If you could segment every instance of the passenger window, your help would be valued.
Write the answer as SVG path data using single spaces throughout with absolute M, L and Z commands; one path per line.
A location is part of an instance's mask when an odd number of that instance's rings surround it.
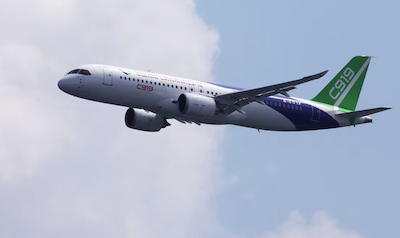
M 209 91 L 207 91 L 207 94 L 209 94 Z
M 169 84 L 167 84 L 167 87 L 169 87 Z
M 299 108 L 301 112 L 303 110 L 304 109 L 300 106 Z
M 152 81 L 150 81 L 150 84 L 152 84 Z
M 183 89 L 181 85 L 180 89 L 182 90 Z
M 199 91 L 202 93 L 202 90 Z
M 144 80 L 141 80 L 142 83 L 144 83 Z
M 191 88 L 191 91 L 193 91 L 193 88 Z
M 269 103 L 269 101 L 265 101 L 265 104 L 268 105 Z
M 120 79 L 122 79 L 122 76 L 120 76 Z
M 159 83 L 159 86 L 161 86 L 161 83 Z
M 278 106 L 281 107 L 282 106 L 281 103 L 278 103 Z
M 128 78 L 124 77 L 125 80 Z
M 128 78 L 129 82 L 131 79 L 132 78 Z
M 187 90 L 187 87 L 185 87 L 185 90 Z
M 176 89 L 178 89 L 178 86 L 176 86 Z
M 165 84 L 162 85 L 165 87 Z
M 295 109 L 298 110 L 298 106 L 295 106 Z

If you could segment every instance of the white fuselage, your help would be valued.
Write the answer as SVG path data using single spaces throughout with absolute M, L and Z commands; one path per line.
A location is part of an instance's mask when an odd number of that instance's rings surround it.
M 206 117 L 192 117 L 184 115 L 179 111 L 176 101 L 182 93 L 193 93 L 212 98 L 217 95 L 225 94 L 240 91 L 237 89 L 200 81 L 116 67 L 103 65 L 86 65 L 79 67 L 89 71 L 91 75 L 84 75 L 73 73 L 66 74 L 59 82 L 59 88 L 70 94 L 81 98 L 133 108 L 140 108 L 161 115 L 166 118 L 175 118 L 183 122 L 189 122 L 213 124 L 230 124 L 266 130 L 289 131 L 323 129 L 351 125 L 350 120 L 335 117 L 337 110 L 308 100 L 280 95 L 263 98 L 263 104 L 255 102 L 245 105 L 242 109 L 245 113 L 235 111 L 229 114 L 219 113 L 215 115 Z M 364 123 L 364 119 L 360 117 L 354 124 Z

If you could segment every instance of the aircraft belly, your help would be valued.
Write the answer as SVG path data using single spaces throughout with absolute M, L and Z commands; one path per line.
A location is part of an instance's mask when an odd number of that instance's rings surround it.
M 287 118 L 283 115 L 277 111 L 266 105 L 262 105 L 257 103 L 252 103 L 242 108 L 246 113 L 246 120 L 237 124 L 239 125 L 246 126 L 259 129 L 270 130 L 296 130 L 295 125 Z

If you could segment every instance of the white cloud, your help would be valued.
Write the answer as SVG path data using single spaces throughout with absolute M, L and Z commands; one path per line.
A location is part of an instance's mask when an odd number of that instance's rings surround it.
M 86 101 L 69 96 L 57 89 L 57 81 L 66 71 L 86 63 L 103 63 L 164 73 L 207 80 L 213 80 L 211 72 L 214 58 L 218 51 L 218 34 L 207 26 L 197 15 L 193 1 L 187 0 L 171 0 L 167 2 L 159 0 L 110 1 L 57 1 L 39 0 L 26 2 L 2 1 L 0 6 L 3 10 L 0 23 L 2 34 L 0 41 L 0 105 L 2 109 L 0 123 L 0 237 L 7 237 L 203 237 L 218 230 L 211 204 L 218 179 L 219 142 L 222 137 L 224 128 L 218 127 L 175 124 L 157 133 L 144 133 L 126 128 L 123 121 L 125 108 Z
M 76 120 L 76 112 L 70 111 L 60 110 L 59 105 L 54 99 L 55 94 L 48 91 L 52 86 L 54 89 L 54 80 L 44 77 L 48 71 L 52 73 L 54 66 L 39 49 L 32 46 L 12 44 L 0 45 L 0 69 L 0 81 L 2 86 L 0 88 L 0 107 L 2 111 L 0 119 L 0 180 L 17 180 L 22 177 L 32 175 L 41 161 L 52 155 L 57 155 L 59 150 L 74 136 L 72 132 L 69 128 L 62 126 L 64 121 L 69 121 L 72 126 Z
M 324 212 L 316 212 L 309 223 L 298 211 L 291 212 L 287 221 L 285 222 L 274 231 L 273 232 L 269 232 L 259 238 L 362 238 L 353 232 L 344 229 L 339 227 L 337 221 L 333 220 L 327 216 Z
M 70 135 L 66 137 L 60 130 L 69 127 L 79 127 L 74 125 L 70 114 L 82 115 L 81 111 L 64 109 L 76 101 L 62 94 L 56 87 L 57 80 L 66 71 L 81 64 L 94 62 L 107 63 L 134 68 L 153 68 L 153 70 L 207 80 L 212 80 L 211 71 L 213 60 L 218 49 L 218 35 L 207 27 L 201 19 L 196 15 L 195 6 L 192 1 L 173 0 L 167 4 L 163 1 L 116 1 L 111 4 L 107 1 L 83 1 L 78 3 L 74 1 L 55 1 L 41 0 L 34 3 L 27 1 L 24 8 L 19 8 L 22 3 L 2 2 L 0 5 L 4 11 L 1 27 L 5 29 L 7 34 L 0 41 L 0 76 L 3 87 L 1 97 L 4 109 L 1 126 L 11 131 L 12 135 L 2 135 L 3 144 L 1 161 L 16 161 L 12 156 L 17 154 L 15 141 L 31 137 L 39 143 L 43 134 L 51 134 L 52 138 L 59 142 L 65 139 L 70 140 Z M 34 147 L 33 151 L 40 147 L 34 143 L 21 141 L 19 148 Z M 0 175 L 9 174 L 13 173 L 3 171 Z M 47 111 L 38 113 L 44 107 Z M 33 157 L 47 157 L 43 154 Z M 46 133 L 42 127 L 46 125 Z M 18 138 L 13 140 L 10 136 Z M 7 22 L 12 20 L 13 24 Z M 25 158 L 30 156 L 19 156 Z

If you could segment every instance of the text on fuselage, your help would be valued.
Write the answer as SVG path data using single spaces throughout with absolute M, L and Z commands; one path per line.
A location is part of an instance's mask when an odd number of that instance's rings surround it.
M 297 105 L 301 105 L 301 102 L 293 100 L 287 99 L 282 99 L 283 103 L 285 103 Z
M 153 86 L 144 85 L 142 84 L 138 84 L 137 87 L 137 89 L 147 91 L 153 91 Z

